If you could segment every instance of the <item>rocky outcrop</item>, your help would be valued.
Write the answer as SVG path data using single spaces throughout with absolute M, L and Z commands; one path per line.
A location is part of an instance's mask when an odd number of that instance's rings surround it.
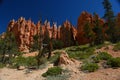
M 17 20 L 19 21 L 11 20 L 8 26 L 8 29 L 6 29 L 10 32 L 13 32 L 17 40 L 19 46 L 19 50 L 25 52 L 29 52 L 29 50 L 30 46 L 33 41 L 33 36 L 40 33 L 40 26 L 42 26 L 42 32 L 41 32 L 43 35 L 43 37 L 46 33 L 47 30 L 50 38 L 51 38 L 51 37 L 55 39 L 58 37 L 56 37 L 57 35 L 57 26 L 55 22 L 53 25 L 53 27 L 50 27 L 50 22 L 49 22 L 46 20 L 43 25 L 38 22 L 37 24 L 33 24 L 35 23 L 33 22 L 29 19 L 30 20 L 24 20 L 26 19 L 22 17 L 19 19 Z M 54 33 L 51 32 L 55 31 L 54 32 Z
M 37 34 L 42 34 L 44 39 L 48 36 L 53 39 L 58 39 L 64 42 L 65 44 L 66 40 L 67 34 L 66 32 L 70 32 L 72 33 L 70 37 L 73 36 L 74 41 L 77 33 L 77 31 L 69 21 L 64 21 L 66 22 L 62 25 L 64 26 L 61 26 L 57 27 L 57 23 L 54 22 L 52 26 L 51 26 L 49 21 L 46 20 L 44 23 L 45 24 L 41 24 L 39 20 L 37 24 L 36 24 L 29 19 L 30 20 L 24 20 L 26 19 L 22 17 L 18 19 L 17 21 L 13 20 L 12 20 L 9 22 L 7 30 L 10 32 L 13 32 L 15 36 L 19 46 L 19 50 L 23 52 L 29 52 L 30 47 L 33 42 L 33 36 Z M 40 25 L 42 29 L 42 30 L 40 30 Z M 65 28 L 65 31 L 62 29 Z M 41 32 L 39 31 L 43 31 Z
M 96 15 L 96 17 L 94 17 L 90 14 L 86 12 L 82 12 L 79 18 L 78 17 L 77 28 L 77 37 L 76 37 L 79 44 L 85 44 L 90 42 L 90 40 L 86 38 L 84 34 L 85 34 L 84 31 L 84 25 L 85 27 L 86 23 L 89 23 L 91 28 L 95 27 L 94 26 L 94 22 L 96 19 L 97 17 L 101 25 L 105 24 L 104 23 L 104 20 L 100 19 L 98 15 Z
M 76 64 L 78 62 L 74 59 L 69 58 L 68 54 L 66 52 L 62 51 L 58 60 L 58 63 L 56 64 L 61 65 L 69 65 Z
M 19 46 L 19 50 L 21 51 L 28 52 L 32 42 L 33 42 L 33 36 L 37 34 L 40 34 L 41 33 L 43 36 L 44 39 L 47 35 L 51 38 L 54 39 L 58 39 L 62 41 L 63 41 L 65 47 L 70 46 L 75 44 L 75 40 L 76 41 L 80 44 L 85 44 L 89 42 L 90 42 L 90 40 L 86 38 L 85 39 L 84 33 L 85 35 L 84 31 L 84 27 L 87 22 L 91 23 L 90 24 L 91 29 L 94 25 L 95 18 L 90 14 L 86 12 L 82 12 L 79 18 L 78 17 L 77 29 L 67 20 L 64 22 L 62 26 L 58 26 L 57 28 L 57 23 L 53 23 L 53 25 L 51 26 L 49 21 L 46 20 L 44 23 L 45 24 L 41 24 L 39 20 L 37 24 L 36 24 L 29 19 L 30 20 L 24 20 L 26 19 L 22 17 L 17 20 L 18 21 L 12 20 L 11 20 L 8 26 L 8 29 L 7 30 L 14 33 L 17 40 Z M 103 23 L 105 22 L 101 19 L 100 19 L 98 15 L 96 17 L 98 18 L 101 25 L 105 24 Z M 42 30 L 41 30 L 40 29 L 40 25 L 42 28 Z M 43 32 L 39 32 L 41 31 Z

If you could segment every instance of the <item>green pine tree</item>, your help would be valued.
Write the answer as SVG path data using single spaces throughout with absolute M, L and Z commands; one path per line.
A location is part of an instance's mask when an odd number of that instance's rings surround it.
M 98 14 L 94 14 L 94 19 L 95 19 L 94 23 L 94 27 L 93 30 L 95 34 L 96 38 L 95 36 L 94 44 L 97 45 L 105 43 L 104 42 L 104 35 L 102 29 L 102 24 L 101 26 L 97 15 Z
M 105 10 L 104 19 L 105 19 L 108 26 L 108 30 L 106 32 L 110 41 L 114 43 L 117 42 L 116 31 L 115 24 L 115 20 L 114 13 L 112 9 L 112 6 L 109 0 L 104 0 L 103 3 L 104 8 Z
M 94 45 L 94 40 L 95 36 L 92 30 L 92 27 L 91 27 L 89 22 L 87 22 L 84 27 L 84 35 L 89 41 L 90 39 L 90 46 Z
M 11 32 L 6 32 L 5 38 L 1 39 L 0 42 L 0 52 L 2 56 L 1 61 L 1 62 L 6 63 L 10 63 L 10 59 L 16 57 L 14 56 L 20 55 L 20 53 L 18 49 L 19 49 L 17 44 L 16 39 L 13 33 Z M 5 56 L 8 55 L 8 58 Z

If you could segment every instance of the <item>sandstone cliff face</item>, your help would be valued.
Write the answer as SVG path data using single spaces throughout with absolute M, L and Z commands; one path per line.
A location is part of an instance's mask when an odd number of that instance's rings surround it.
M 46 21 L 45 22 L 42 26 L 39 21 L 37 24 L 35 24 L 30 20 L 24 20 L 26 19 L 22 17 L 19 19 L 17 20 L 19 21 L 11 20 L 8 26 L 8 29 L 7 30 L 14 33 L 17 40 L 19 46 L 19 50 L 25 52 L 29 52 L 29 50 L 30 46 L 33 41 L 33 36 L 40 33 L 40 24 L 42 27 L 42 34 L 45 35 L 45 32 L 48 31 L 50 39 L 52 36 L 55 40 L 56 39 L 57 27 L 55 23 L 51 29 L 50 24 L 50 22 Z M 55 31 L 54 32 L 54 33 L 51 32 Z
M 33 36 L 37 34 L 41 34 L 40 33 L 44 36 L 42 37 L 45 38 L 47 34 L 50 38 L 54 39 L 58 39 L 64 42 L 65 42 L 66 35 L 60 25 L 58 28 L 56 23 L 53 23 L 52 27 L 51 25 L 50 27 L 50 22 L 47 21 L 47 20 L 43 23 L 45 24 L 41 24 L 39 20 L 37 24 L 35 24 L 30 20 L 24 20 L 26 19 L 22 17 L 20 18 L 16 21 L 15 20 L 11 20 L 8 25 L 8 29 L 6 29 L 10 32 L 13 32 L 14 33 L 17 40 L 19 46 L 19 50 L 23 52 L 29 52 L 30 47 L 33 42 Z M 72 33 L 74 34 L 72 34 L 74 38 L 74 41 L 77 33 L 77 30 L 73 27 L 69 21 L 66 21 L 63 25 L 65 26 L 63 27 L 67 29 L 64 31 L 70 31 L 70 29 L 72 29 Z M 40 30 L 40 25 L 42 28 L 42 30 Z M 41 31 L 43 32 L 40 32 Z
M 89 42 L 90 42 L 90 40 L 86 38 L 85 39 L 84 33 L 85 35 L 84 31 L 84 27 L 86 23 L 89 23 L 91 28 L 95 27 L 94 26 L 94 23 L 95 19 L 92 15 L 86 12 L 82 12 L 79 18 L 78 17 L 77 28 L 77 34 L 76 38 L 79 44 L 85 44 Z M 98 15 L 97 14 L 96 19 L 97 17 L 101 25 L 105 24 L 104 23 L 104 20 L 100 19 Z M 103 31 L 104 31 L 104 30 L 103 29 Z
M 70 42 L 69 39 L 72 39 L 72 41 L 76 41 L 80 44 L 85 44 L 91 41 L 86 38 L 85 39 L 84 33 L 85 35 L 84 31 L 84 27 L 87 22 L 91 23 L 90 24 L 91 29 L 94 25 L 94 21 L 96 20 L 95 17 L 94 17 L 90 14 L 86 12 L 82 12 L 79 18 L 78 17 L 77 29 L 68 21 L 66 20 L 63 24 L 62 26 L 58 26 L 58 28 L 56 23 L 53 23 L 52 27 L 51 25 L 50 27 L 50 22 L 49 22 L 46 20 L 42 25 L 38 20 L 38 23 L 36 24 L 30 20 L 24 20 L 26 19 L 22 17 L 16 21 L 15 20 L 11 20 L 8 26 L 8 29 L 7 30 L 14 33 L 18 43 L 20 51 L 23 51 L 28 52 L 31 44 L 33 41 L 33 36 L 40 33 L 40 27 L 41 25 L 42 29 L 41 35 L 42 33 L 44 37 L 45 37 L 47 33 L 49 37 L 53 39 L 58 39 L 62 41 L 66 45 L 64 46 L 69 46 L 68 43 L 69 42 Z M 96 19 L 97 17 L 100 23 L 102 27 L 104 23 L 104 20 L 100 19 L 98 15 L 97 14 Z M 119 21 L 120 21 L 119 17 L 120 15 L 119 13 L 118 15 L 118 19 L 117 17 L 118 22 L 117 25 L 120 25 Z M 104 29 L 103 27 L 103 33 L 106 29 L 106 28 Z M 71 33 L 70 34 L 70 35 L 67 34 Z M 68 41 L 66 41 L 67 39 Z

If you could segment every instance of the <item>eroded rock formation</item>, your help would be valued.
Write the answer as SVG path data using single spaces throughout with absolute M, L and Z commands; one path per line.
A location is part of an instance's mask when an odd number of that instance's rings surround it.
M 65 42 L 64 38 L 66 37 L 64 33 L 65 32 L 60 32 L 62 31 L 61 26 L 57 27 L 57 23 L 54 22 L 52 26 L 50 26 L 50 22 L 46 20 L 44 23 L 45 24 L 41 24 L 39 20 L 37 24 L 36 24 L 29 19 L 30 20 L 24 20 L 26 19 L 22 17 L 20 18 L 16 21 L 15 20 L 11 20 L 9 24 L 8 25 L 8 29 L 6 29 L 10 32 L 13 32 L 14 33 L 17 40 L 19 46 L 19 50 L 25 52 L 29 52 L 30 47 L 33 41 L 33 36 L 37 34 L 41 34 L 40 33 L 40 31 L 43 31 L 41 33 L 43 36 L 43 38 L 45 38 L 47 34 L 50 38 L 54 39 L 58 39 L 64 42 Z M 69 21 L 67 21 L 63 24 L 66 29 L 66 31 L 70 31 L 71 28 L 72 30 L 74 40 L 77 33 L 76 29 L 72 26 L 71 25 Z M 40 30 L 40 26 L 43 28 L 41 29 L 43 30 Z
M 79 18 L 78 17 L 77 30 L 67 19 L 63 24 L 63 25 L 57 27 L 57 23 L 53 23 L 53 25 L 51 26 L 49 21 L 46 20 L 44 23 L 45 24 L 41 24 L 39 20 L 37 24 L 36 24 L 29 19 L 30 20 L 24 20 L 26 19 L 22 17 L 16 21 L 15 20 L 11 20 L 8 26 L 8 29 L 7 30 L 14 33 L 18 43 L 20 51 L 23 51 L 28 52 L 32 42 L 33 42 L 33 36 L 40 33 L 41 29 L 40 31 L 40 25 L 42 28 L 42 30 L 41 35 L 42 33 L 44 37 L 44 39 L 47 34 L 50 38 L 54 39 L 58 39 L 62 41 L 63 41 L 63 42 L 65 46 L 69 46 L 73 45 L 71 44 L 69 45 L 68 43 L 73 43 L 73 44 L 76 43 L 72 41 L 77 41 L 80 44 L 85 44 L 89 42 L 90 42 L 90 40 L 86 38 L 85 39 L 84 33 L 85 35 L 84 31 L 84 27 L 87 22 L 91 23 L 90 24 L 91 29 L 94 25 L 94 21 L 96 20 L 95 17 L 90 14 L 86 12 L 82 12 Z M 104 20 L 100 19 L 98 15 L 97 14 L 96 19 L 97 17 L 100 23 L 102 27 L 104 23 Z M 103 27 L 103 31 L 105 31 L 104 29 Z M 70 39 L 71 41 L 69 41 Z M 119 23 L 118 24 L 119 26 Z
M 77 37 L 76 37 L 79 44 L 85 44 L 90 42 L 90 40 L 86 38 L 84 34 L 85 34 L 84 31 L 84 26 L 87 24 L 85 23 L 89 23 L 91 28 L 95 27 L 94 26 L 94 21 L 96 20 L 95 17 L 94 17 L 90 14 L 86 12 L 83 11 L 78 19 L 77 26 Z M 100 19 L 98 15 L 96 15 L 96 19 L 97 17 L 101 25 L 105 24 L 104 23 L 104 19 L 103 21 L 101 18 Z M 103 26 L 101 26 L 101 27 L 102 27 Z
M 58 57 L 58 61 L 56 65 L 61 65 L 59 66 L 64 65 L 73 65 L 77 63 L 77 61 L 75 59 L 71 58 L 69 58 L 68 54 L 66 52 L 62 51 L 59 58 Z
M 37 34 L 39 34 L 40 30 L 40 26 L 42 26 L 42 30 L 43 35 L 45 35 L 45 32 L 48 31 L 50 39 L 51 38 L 53 34 L 53 38 L 55 38 L 56 40 L 57 27 L 55 23 L 54 24 L 52 28 L 50 26 L 50 22 L 46 21 L 45 22 L 43 25 L 41 25 L 39 21 L 37 24 L 33 24 L 35 23 L 33 22 L 29 19 L 30 20 L 24 20 L 26 19 L 22 17 L 19 19 L 17 20 L 19 21 L 11 20 L 8 26 L 8 31 L 13 32 L 14 33 L 18 43 L 20 51 L 26 52 L 30 52 L 29 51 L 30 46 L 33 41 L 33 36 Z M 51 32 L 55 31 L 54 32 L 54 33 Z

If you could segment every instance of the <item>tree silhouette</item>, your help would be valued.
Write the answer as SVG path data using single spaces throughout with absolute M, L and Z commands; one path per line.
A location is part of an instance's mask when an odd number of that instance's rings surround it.
M 105 10 L 104 19 L 105 19 L 108 26 L 108 30 L 106 32 L 110 41 L 114 43 L 117 42 L 116 31 L 115 25 L 115 21 L 114 12 L 113 13 L 111 2 L 110 4 L 109 0 L 104 0 L 103 3 L 104 8 Z

